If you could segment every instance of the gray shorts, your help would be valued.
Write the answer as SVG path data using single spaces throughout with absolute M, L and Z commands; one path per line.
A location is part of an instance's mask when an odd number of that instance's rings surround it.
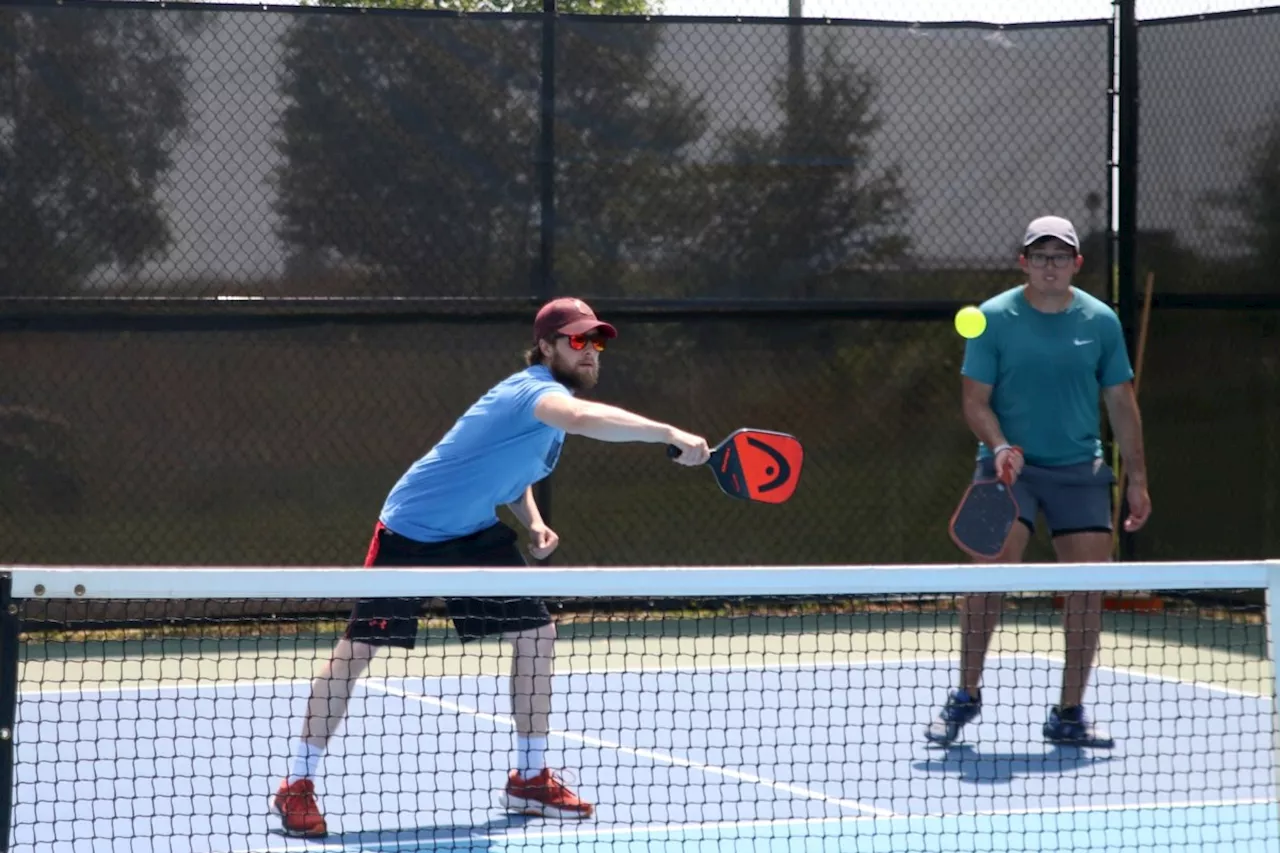
M 1056 467 L 1042 467 L 1026 464 L 1012 488 L 1019 510 L 1019 519 L 1034 533 L 1037 515 L 1042 511 L 1052 536 L 1081 532 L 1111 532 L 1113 471 L 1100 457 L 1092 462 Z M 994 461 L 985 458 L 978 463 L 974 476 L 974 480 L 994 478 Z

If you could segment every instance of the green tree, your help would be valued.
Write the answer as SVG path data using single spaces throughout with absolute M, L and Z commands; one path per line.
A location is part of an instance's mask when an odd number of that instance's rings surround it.
M 537 50 L 538 30 L 527 23 L 368 16 L 311 15 L 299 17 L 284 38 L 283 93 L 287 99 L 279 147 L 285 158 L 276 173 L 282 236 L 298 258 L 335 253 L 344 263 L 372 271 L 379 295 L 420 293 L 477 294 L 491 287 L 508 290 L 528 274 L 532 228 L 529 212 L 536 197 L 536 131 L 529 114 L 537 104 L 537 69 L 519 56 Z
M 1249 280 L 1249 287 L 1258 291 L 1280 289 L 1275 271 L 1280 265 L 1280 104 L 1276 104 L 1269 117 L 1251 138 L 1247 158 L 1246 178 L 1233 190 L 1216 198 L 1217 203 L 1237 214 L 1241 222 L 1229 231 L 1229 238 L 1233 244 L 1247 249 L 1250 257 L 1244 274 Z
M 708 132 L 707 110 L 655 58 L 662 33 L 659 26 L 576 21 L 559 27 L 563 71 L 557 73 L 556 158 L 560 165 L 557 177 L 555 272 L 557 284 L 564 291 L 629 296 L 663 295 L 664 281 L 643 274 L 661 269 L 664 249 L 691 235 L 689 213 L 700 208 L 702 188 L 688 153 Z
M 0 294 L 49 296 L 67 292 L 98 266 L 113 263 L 129 269 L 166 249 L 171 235 L 155 193 L 171 163 L 173 149 L 187 123 L 184 71 L 188 65 L 180 35 L 200 25 L 198 15 L 171 16 L 136 9 L 0 8 L 0 218 L 5 236 L 0 241 Z
M 793 66 L 786 67 L 773 86 L 782 120 L 775 131 L 745 125 L 728 131 L 722 140 L 725 154 L 707 176 L 708 221 L 695 251 L 704 289 L 723 290 L 714 283 L 729 276 L 738 295 L 766 297 L 812 296 L 823 280 L 855 266 L 880 263 L 903 255 L 910 243 L 899 229 L 908 206 L 897 166 L 870 169 L 871 141 L 881 122 L 874 112 L 877 81 L 839 56 L 833 45 L 826 44 L 808 74 Z
M 539 246 L 542 18 L 516 15 L 509 20 L 384 16 L 303 16 L 285 38 L 283 165 L 277 174 L 283 237 L 299 258 L 336 255 L 345 263 L 370 271 L 378 294 L 528 295 Z M 659 28 L 640 26 L 606 32 L 586 21 L 557 24 L 556 73 L 556 270 L 570 286 L 602 277 L 601 264 L 622 258 L 628 245 L 651 241 L 662 220 L 636 215 L 637 202 L 670 178 L 670 158 L 703 132 L 697 107 L 653 65 Z M 636 0 L 561 3 L 562 12 L 635 13 L 647 7 Z M 541 3 L 502 4 L 393 2 L 389 6 L 533 12 Z

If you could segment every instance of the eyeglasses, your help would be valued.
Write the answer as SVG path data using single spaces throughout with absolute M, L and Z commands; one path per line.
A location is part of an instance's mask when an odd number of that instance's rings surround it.
M 578 335 L 565 335 L 569 343 L 571 349 L 577 351 L 583 350 L 589 342 L 597 352 L 603 352 L 606 348 L 606 342 L 604 338 L 596 336 Z
M 1070 254 L 1055 254 L 1031 253 L 1027 257 L 1031 266 L 1037 268 L 1044 268 L 1048 265 L 1058 269 L 1064 269 L 1071 265 L 1077 256 Z

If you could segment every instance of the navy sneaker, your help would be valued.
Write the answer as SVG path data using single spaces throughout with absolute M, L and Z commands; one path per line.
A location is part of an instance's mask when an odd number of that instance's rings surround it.
M 946 704 L 940 712 L 938 718 L 928 726 L 925 732 L 926 739 L 935 744 L 947 746 L 956 740 L 962 727 L 977 717 L 981 709 L 981 695 L 973 697 L 964 688 L 951 691 Z
M 1105 730 L 1097 729 L 1088 722 L 1080 706 L 1061 708 L 1055 706 L 1050 709 L 1048 718 L 1043 727 L 1044 738 L 1053 743 L 1107 749 L 1114 747 L 1114 740 Z

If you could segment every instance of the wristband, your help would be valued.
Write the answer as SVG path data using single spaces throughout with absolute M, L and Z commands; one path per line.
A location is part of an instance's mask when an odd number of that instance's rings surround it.
M 998 455 L 1000 451 L 1007 450 L 1013 450 L 1013 446 L 1007 443 L 1003 443 L 992 449 L 992 454 L 993 458 Z

